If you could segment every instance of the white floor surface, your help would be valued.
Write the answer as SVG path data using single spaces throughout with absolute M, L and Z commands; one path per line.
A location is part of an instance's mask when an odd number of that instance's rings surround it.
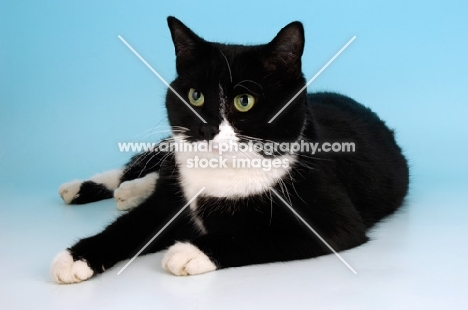
M 49 275 L 49 267 L 54 255 L 79 238 L 95 233 L 118 214 L 112 200 L 81 206 L 66 206 L 54 192 L 38 194 L 5 191 L 1 192 L 0 236 L 1 240 L 0 255 L 0 309 L 7 309 L 468 309 L 468 274 L 465 262 L 468 253 L 467 194 L 463 188 L 436 190 L 413 189 L 406 206 L 402 211 L 379 225 L 370 233 L 372 240 L 363 246 L 341 253 L 344 259 L 358 272 L 356 276 L 333 255 L 302 261 L 229 269 L 192 277 L 178 277 L 167 274 L 160 265 L 162 252 L 138 258 L 118 277 L 117 272 L 126 262 L 120 263 L 103 274 L 83 283 L 72 285 L 58 285 L 53 283 Z

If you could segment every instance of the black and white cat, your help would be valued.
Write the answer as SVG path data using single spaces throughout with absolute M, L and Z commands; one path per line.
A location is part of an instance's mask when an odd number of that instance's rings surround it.
M 303 90 L 274 121 L 268 122 L 306 84 L 300 67 L 304 44 L 303 25 L 297 21 L 285 26 L 269 44 L 251 46 L 219 44 L 203 40 L 174 17 L 169 17 L 168 22 L 176 52 L 177 77 L 170 86 L 189 103 L 193 111 L 171 91 L 167 91 L 166 106 L 173 135 L 163 142 L 186 143 L 199 146 L 214 145 L 212 150 L 149 151 L 135 156 L 123 169 L 98 174 L 87 181 L 72 181 L 61 186 L 59 192 L 66 203 L 79 204 L 115 197 L 119 209 L 131 209 L 97 235 L 81 240 L 57 256 L 52 265 L 52 278 L 59 283 L 77 283 L 103 272 L 118 262 L 132 257 L 198 193 L 196 198 L 145 250 L 143 254 L 168 249 L 162 262 L 164 268 L 174 275 L 196 275 L 223 268 L 310 258 L 331 253 L 329 249 L 289 210 L 284 201 L 315 229 L 334 250 L 342 251 L 367 242 L 366 231 L 374 224 L 393 212 L 402 204 L 408 189 L 409 175 L 407 163 L 394 139 L 393 133 L 374 112 L 349 98 L 335 93 L 307 93 Z M 230 161 L 224 166 L 202 168 L 193 166 L 193 159 L 217 159 L 219 145 L 225 142 L 235 146 L 244 143 L 258 142 L 274 144 L 308 142 L 320 143 L 349 142 L 355 144 L 355 151 L 346 153 L 293 151 L 281 149 L 268 153 L 260 149 L 249 150 L 231 149 L 222 155 Z M 263 167 L 234 167 L 232 163 L 235 158 L 247 159 L 276 160 L 279 164 L 268 170 Z

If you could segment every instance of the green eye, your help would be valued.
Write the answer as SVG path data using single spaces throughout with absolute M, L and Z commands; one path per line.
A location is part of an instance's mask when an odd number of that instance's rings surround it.
M 250 110 L 254 105 L 255 103 L 255 99 L 252 95 L 248 94 L 240 94 L 242 95 L 237 95 L 234 99 L 234 105 L 237 110 L 241 112 L 246 112 Z
M 190 102 L 193 106 L 199 107 L 203 105 L 204 103 L 204 97 L 203 93 L 193 88 L 189 89 L 188 98 Z

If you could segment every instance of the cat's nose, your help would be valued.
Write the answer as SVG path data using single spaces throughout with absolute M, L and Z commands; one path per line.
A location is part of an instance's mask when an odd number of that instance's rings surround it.
M 202 127 L 201 125 L 200 130 L 205 140 L 212 140 L 215 135 L 219 133 L 219 128 L 213 125 L 207 124 L 202 124 Z

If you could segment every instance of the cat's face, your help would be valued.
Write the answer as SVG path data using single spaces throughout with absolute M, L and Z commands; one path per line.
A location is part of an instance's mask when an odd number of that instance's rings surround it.
M 301 69 L 301 60 L 304 44 L 303 26 L 298 22 L 292 23 L 283 28 L 269 44 L 251 46 L 231 45 L 207 42 L 195 34 L 178 20 L 170 16 L 168 21 L 175 47 L 176 55 L 177 78 L 171 83 L 172 88 L 207 122 L 205 123 L 170 90 L 168 90 L 166 104 L 170 124 L 174 131 L 175 136 L 179 135 L 188 142 L 227 140 L 242 141 L 255 140 L 281 142 L 292 142 L 298 139 L 304 126 L 306 117 L 306 92 L 302 91 L 274 121 L 269 124 L 270 119 L 285 106 L 288 102 L 306 84 Z

